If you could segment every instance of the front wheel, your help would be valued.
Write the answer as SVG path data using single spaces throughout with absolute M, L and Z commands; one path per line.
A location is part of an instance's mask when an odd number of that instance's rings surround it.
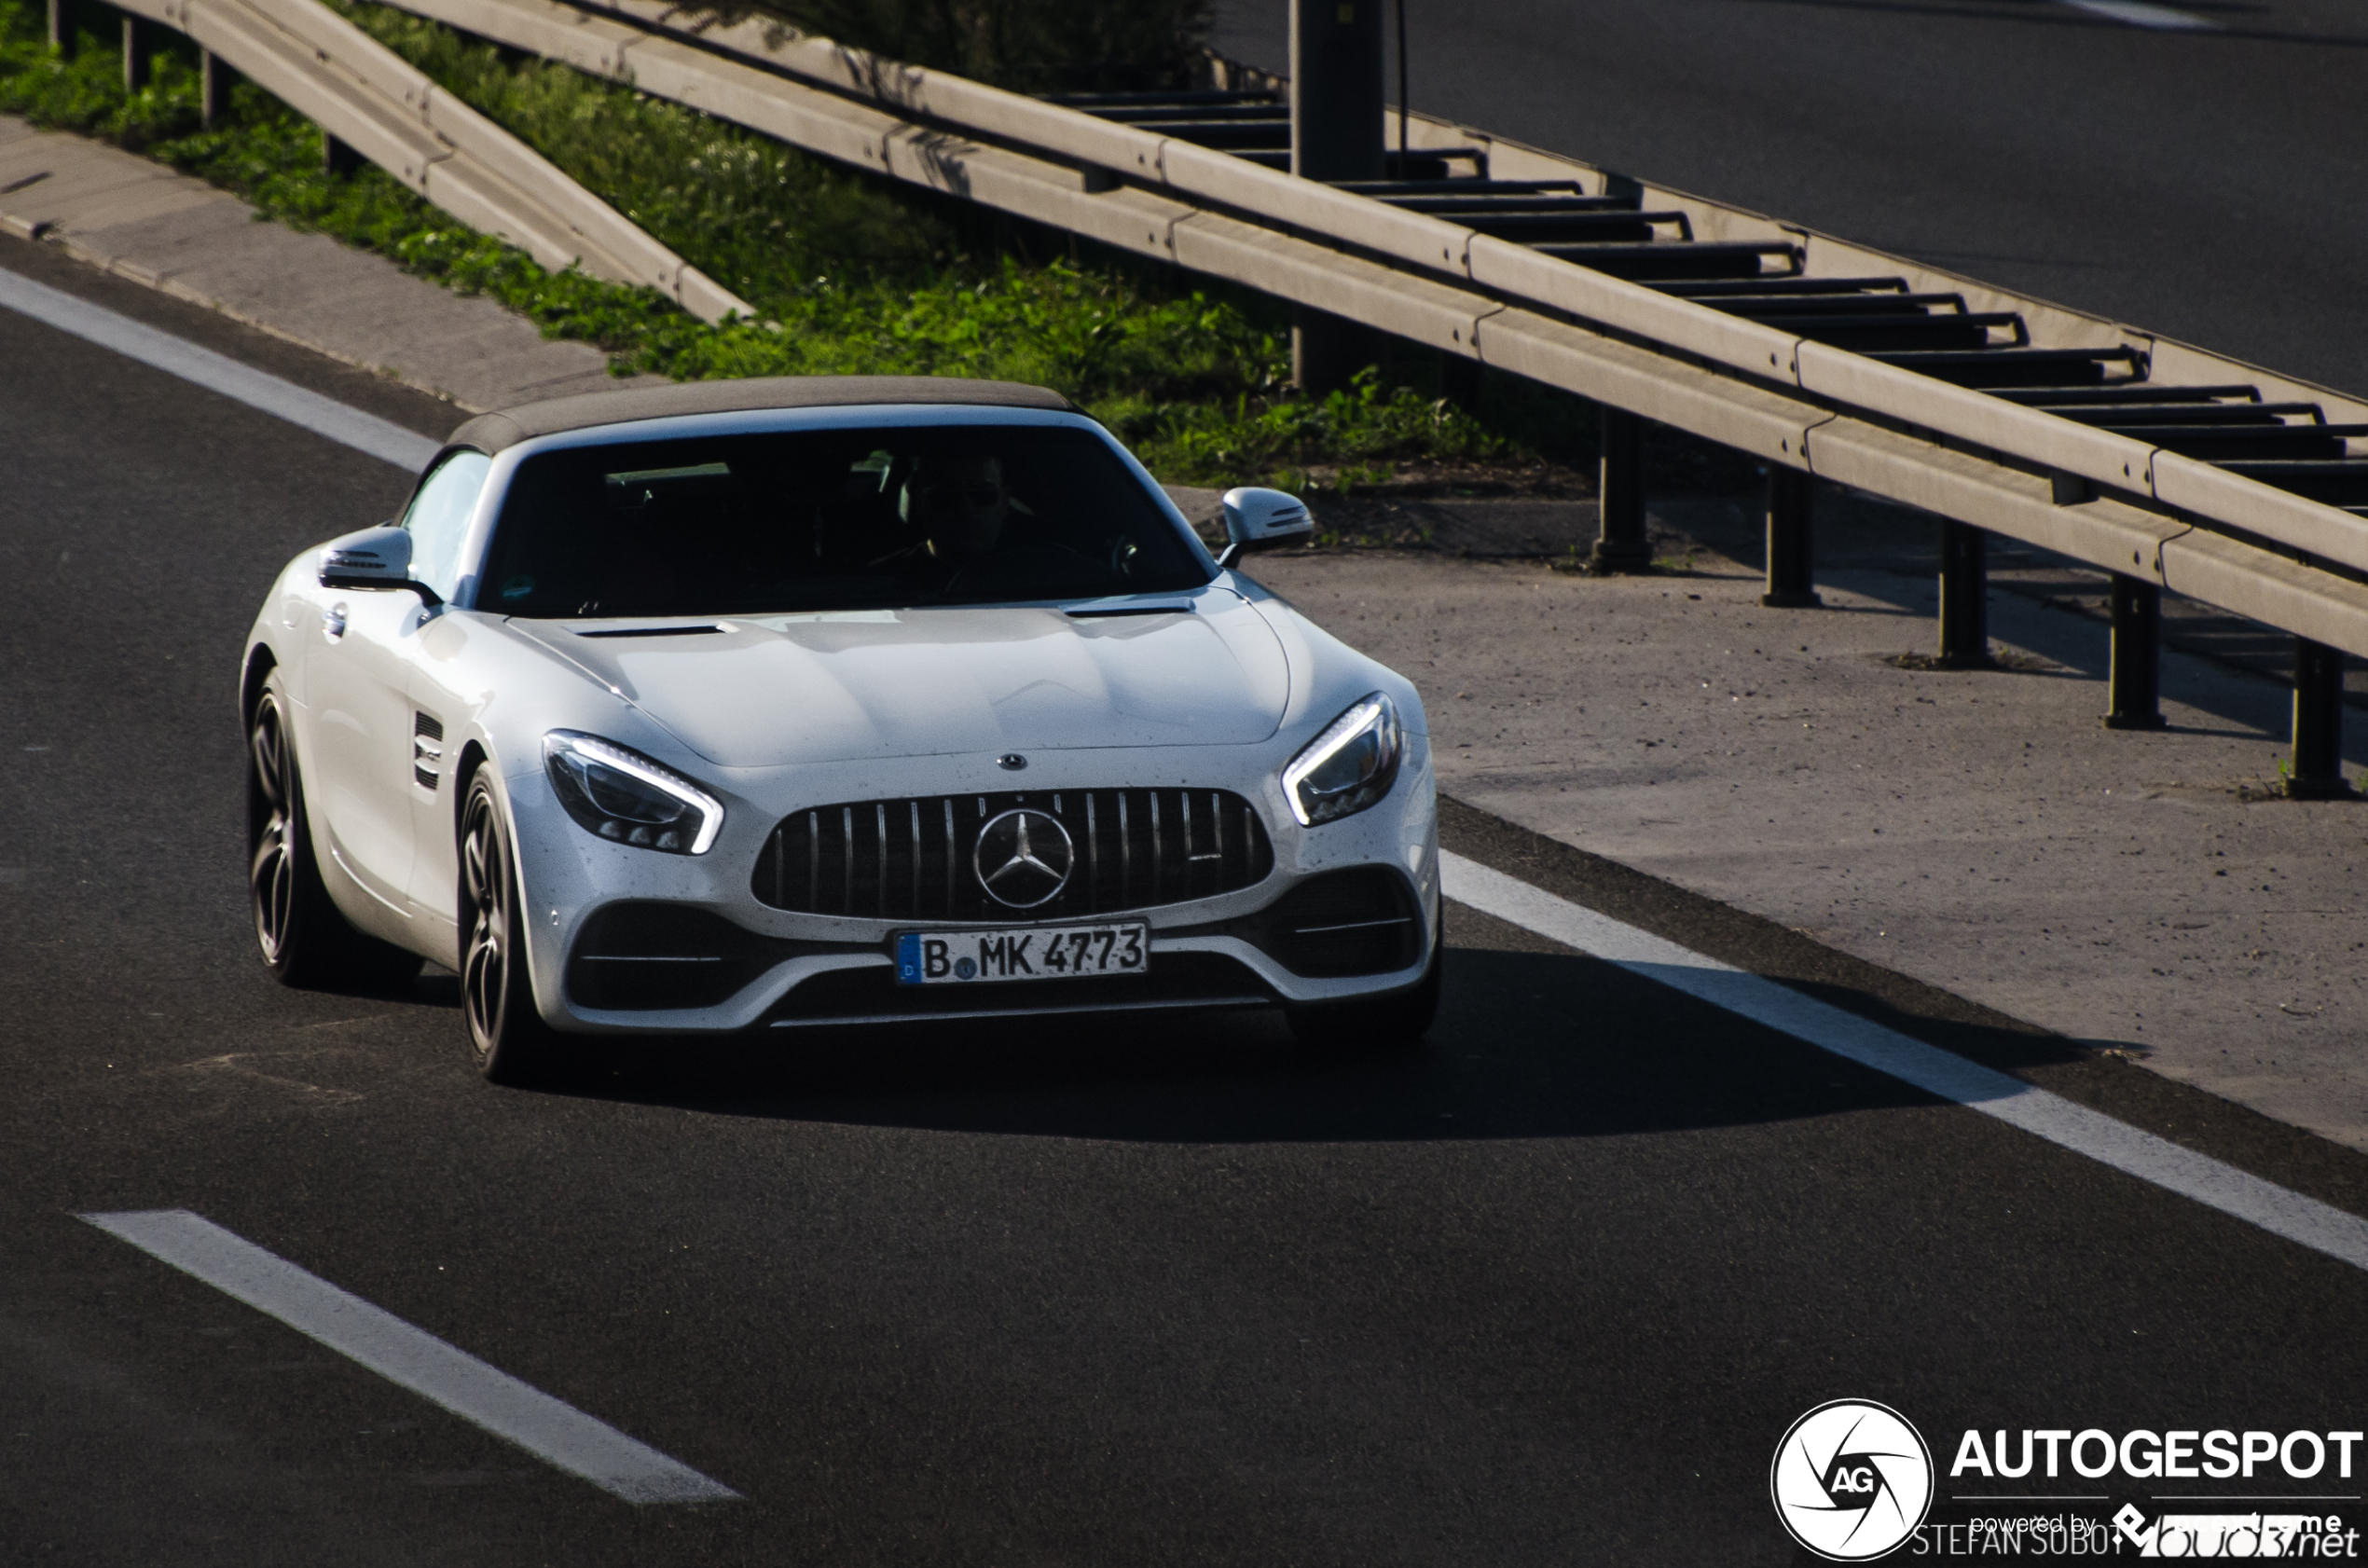
M 459 892 L 461 921 L 466 934 L 461 974 L 464 1012 L 473 1051 L 480 1072 L 491 1082 L 515 1085 L 530 1080 L 546 1065 L 552 1035 L 537 1011 L 525 957 L 523 898 L 503 807 L 484 772 L 472 778 L 462 815 Z

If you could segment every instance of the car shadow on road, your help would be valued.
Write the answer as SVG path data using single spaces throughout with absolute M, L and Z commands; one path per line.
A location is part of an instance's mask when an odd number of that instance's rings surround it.
M 737 1117 L 1049 1137 L 1182 1143 L 1327 1142 L 1591 1137 L 1861 1113 L 1934 1103 L 1903 1083 L 1582 955 L 1490 944 L 1451 946 L 1441 1015 L 1421 1046 L 1356 1057 L 1310 1053 L 1271 1011 L 1163 1019 L 1136 1016 L 836 1031 L 749 1043 L 655 1042 L 609 1053 L 554 1090 Z M 1957 1025 L 1978 1035 L 1992 1059 L 2062 1060 L 2072 1052 L 2064 1041 Z M 1879 1018 L 1889 1011 L 1871 997 L 1825 997 Z

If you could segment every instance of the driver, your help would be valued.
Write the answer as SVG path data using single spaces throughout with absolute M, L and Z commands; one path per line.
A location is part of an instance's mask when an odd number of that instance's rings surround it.
M 920 539 L 872 564 L 912 570 L 932 584 L 931 593 L 967 598 L 1058 593 L 1076 581 L 1085 558 L 1051 535 L 1033 509 L 1009 492 L 1000 459 L 988 453 L 931 453 L 921 458 L 898 495 L 899 516 Z
M 953 455 L 923 460 L 908 478 L 899 498 L 899 516 L 922 535 L 923 547 L 930 557 L 958 567 L 995 549 L 1015 505 L 1005 486 L 1000 460 L 991 455 Z

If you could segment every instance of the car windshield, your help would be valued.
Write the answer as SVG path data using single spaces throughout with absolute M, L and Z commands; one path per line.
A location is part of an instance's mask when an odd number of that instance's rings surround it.
M 1198 587 L 1211 577 L 1205 561 L 1123 462 L 1093 431 L 1059 426 L 939 425 L 736 434 L 570 447 L 532 455 L 519 465 L 501 509 L 476 601 L 481 609 L 537 618 L 749 614 L 1095 598 Z

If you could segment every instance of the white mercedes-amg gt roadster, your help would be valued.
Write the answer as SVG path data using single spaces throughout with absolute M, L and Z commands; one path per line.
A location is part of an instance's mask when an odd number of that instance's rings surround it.
M 1307 509 L 1275 490 L 1229 492 L 1226 549 L 1213 557 L 1161 488 L 1109 433 L 1052 392 L 954 379 L 814 378 L 704 383 L 561 398 L 465 422 L 419 481 L 400 521 L 346 535 L 296 557 L 270 589 L 242 656 L 252 911 L 264 959 L 290 985 L 342 987 L 400 982 L 428 958 L 459 973 L 470 1041 L 487 1076 L 515 1082 L 589 1036 L 738 1034 L 892 1022 L 1279 1005 L 1301 1038 L 1344 1047 L 1411 1039 L 1437 1006 L 1440 923 L 1434 779 L 1424 710 L 1412 684 L 1330 637 L 1233 567 L 1242 553 L 1310 537 Z

